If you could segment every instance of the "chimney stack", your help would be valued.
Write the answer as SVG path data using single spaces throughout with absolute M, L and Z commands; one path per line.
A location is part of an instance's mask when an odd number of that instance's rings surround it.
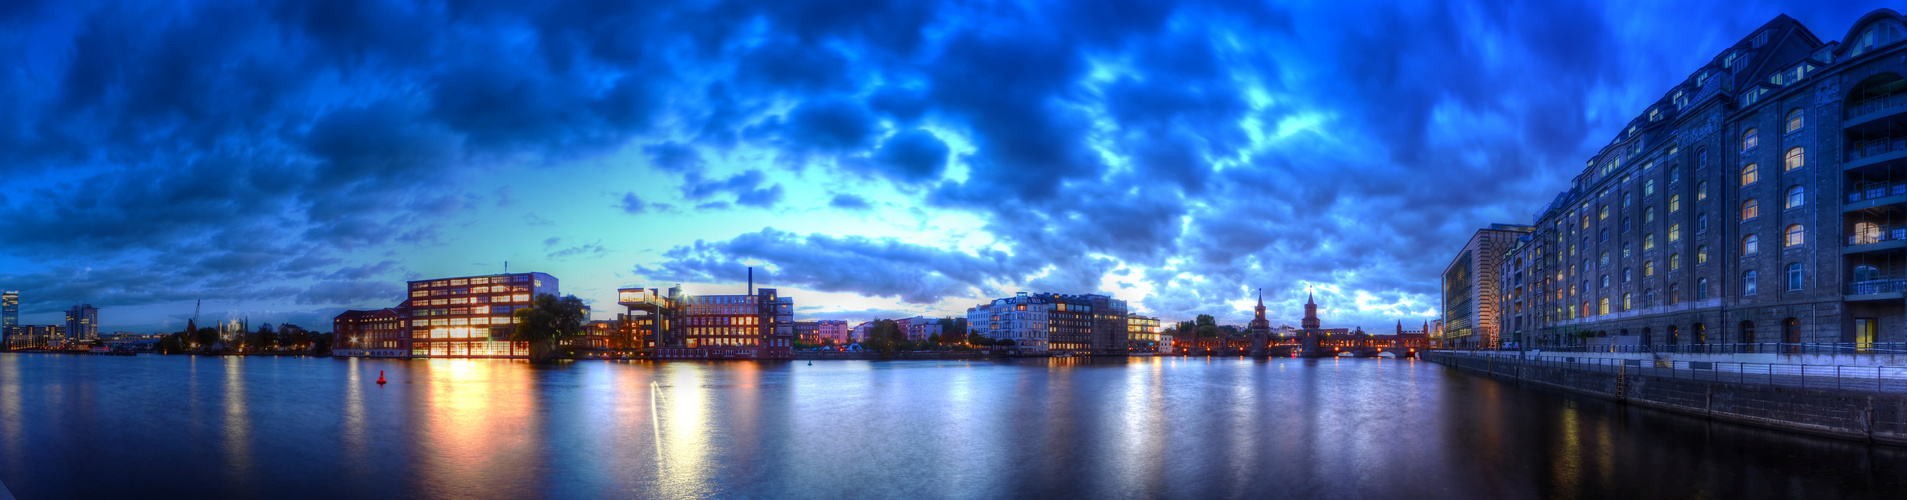
M 748 295 L 754 295 L 753 280 L 752 270 L 752 266 L 748 268 Z

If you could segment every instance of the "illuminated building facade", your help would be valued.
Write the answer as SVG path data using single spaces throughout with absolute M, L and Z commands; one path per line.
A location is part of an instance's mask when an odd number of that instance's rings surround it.
M 1724 49 L 1641 111 L 1592 157 L 1564 191 L 1534 213 L 1535 234 L 1505 255 L 1505 280 L 1491 291 L 1512 336 L 1521 335 L 1530 346 L 1620 343 L 1707 350 L 1717 343 L 1770 353 L 1777 344 L 1907 342 L 1907 153 L 1907 43 L 1902 43 L 1907 18 L 1883 8 L 1855 21 L 1841 41 L 1823 42 L 1796 20 L 1780 15 Z M 1463 325 L 1449 317 L 1446 332 Z
M 836 344 L 845 344 L 850 342 L 850 328 L 845 320 L 823 320 L 815 322 L 816 334 L 818 339 L 817 343 L 822 343 L 827 341 L 831 341 Z
M 794 328 L 792 298 L 778 296 L 776 289 L 763 288 L 744 295 L 685 295 L 681 297 L 678 316 L 683 334 L 678 342 L 673 340 L 657 349 L 657 357 L 664 359 L 786 359 L 792 357 L 792 345 L 796 339 Z
M 0 329 L 19 326 L 19 291 L 0 291 Z
M 355 310 L 347 311 L 335 317 L 333 329 L 336 346 L 333 350 L 333 356 L 404 357 L 408 357 L 406 319 L 402 311 L 395 307 L 375 310 Z
M 1127 318 L 1127 344 L 1129 350 L 1144 351 L 1150 351 L 1155 349 L 1160 341 L 1161 321 L 1157 318 L 1130 314 Z
M 1496 293 L 1500 279 L 1500 263 L 1519 237 L 1529 234 L 1533 227 L 1493 223 L 1490 227 L 1478 230 L 1447 267 L 1442 277 L 1442 291 L 1444 319 L 1447 323 L 1441 339 L 1445 348 L 1494 348 L 1498 343 L 1498 321 Z
M 535 272 L 413 281 L 408 282 L 408 297 L 398 308 L 408 320 L 406 346 L 411 357 L 528 357 L 529 343 L 509 341 L 515 331 L 514 311 L 532 306 L 533 299 L 540 294 L 560 295 L 559 281 L 551 275 Z

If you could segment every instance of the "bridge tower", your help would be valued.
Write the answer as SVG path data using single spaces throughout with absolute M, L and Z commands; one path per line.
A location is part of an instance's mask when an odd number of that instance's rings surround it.
M 1250 351 L 1252 357 L 1265 357 L 1270 334 L 1269 322 L 1266 316 L 1266 308 L 1263 303 L 1262 288 L 1258 290 L 1258 302 L 1255 308 L 1255 317 L 1250 323 L 1249 327 L 1252 344 Z

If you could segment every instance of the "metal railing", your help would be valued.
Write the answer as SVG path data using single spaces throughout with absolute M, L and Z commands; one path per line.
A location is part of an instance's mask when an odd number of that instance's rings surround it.
M 1845 119 L 1849 119 L 1892 108 L 1907 106 L 1907 94 L 1887 94 L 1866 99 L 1851 106 Z
M 1886 137 L 1877 139 L 1855 142 L 1848 148 L 1846 161 L 1852 162 L 1871 157 L 1899 151 L 1907 151 L 1907 137 Z
M 1890 278 L 1878 278 L 1848 283 L 1846 294 L 1851 295 L 1859 295 L 1907 292 L 1907 278 Z
M 1852 193 L 1848 193 L 1848 203 L 1854 203 L 1866 200 L 1871 200 L 1890 196 L 1907 195 L 1907 184 L 1896 184 L 1888 185 L 1883 184 L 1875 186 L 1869 187 L 1864 187 Z
M 1871 366 L 1685 361 L 1656 361 L 1609 358 L 1572 357 L 1567 355 L 1527 357 L 1491 356 L 1453 352 L 1425 352 L 1425 357 L 1433 361 L 1460 361 L 1459 366 L 1474 368 L 1476 364 L 1513 365 L 1568 369 L 1610 374 L 1753 384 L 1810 389 L 1833 389 L 1907 393 L 1907 366 Z
M 1859 245 L 1907 239 L 1907 228 L 1883 225 L 1874 230 L 1847 235 L 1847 245 Z
M 1530 351 L 1544 353 L 1627 353 L 1646 354 L 1669 353 L 1706 354 L 1732 354 L 1736 353 L 1761 354 L 1907 354 L 1907 342 L 1868 343 L 1843 342 L 1839 343 L 1714 343 L 1692 344 L 1616 344 L 1531 347 Z

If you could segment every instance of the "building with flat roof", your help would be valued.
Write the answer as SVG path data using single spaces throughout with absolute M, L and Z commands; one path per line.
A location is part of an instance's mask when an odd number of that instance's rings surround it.
M 347 311 L 335 317 L 333 327 L 334 341 L 333 356 L 408 357 L 410 353 L 407 330 L 407 318 L 399 307 L 365 311 L 357 310 Z
M 1009 349 L 1023 353 L 1048 353 L 1052 332 L 1049 328 L 1049 309 L 1046 303 L 1038 297 L 1031 296 L 1025 292 L 1020 292 L 1015 297 L 996 299 L 988 303 L 978 305 L 968 310 L 968 324 L 975 334 L 996 340 L 1009 340 L 1014 343 Z M 1079 339 L 1075 336 L 1069 344 L 1078 344 Z
M 89 304 L 75 305 L 66 312 L 66 319 L 65 330 L 68 342 L 79 344 L 89 344 L 93 341 L 98 339 L 98 309 Z
M 334 332 L 348 348 L 332 351 L 336 356 L 459 357 L 526 358 L 529 353 L 528 343 L 509 341 L 515 330 L 514 311 L 532 306 L 533 299 L 540 294 L 560 295 L 559 280 L 545 273 L 533 272 L 407 281 L 407 296 L 395 308 L 370 311 L 348 311 L 334 318 Z
M 1443 314 L 1446 326 L 1440 338 L 1445 348 L 1492 348 L 1497 345 L 1499 331 L 1496 295 L 1500 269 L 1500 261 L 1518 238 L 1531 232 L 1532 227 L 1507 224 L 1493 224 L 1488 228 L 1479 229 L 1448 265 L 1442 277 Z

